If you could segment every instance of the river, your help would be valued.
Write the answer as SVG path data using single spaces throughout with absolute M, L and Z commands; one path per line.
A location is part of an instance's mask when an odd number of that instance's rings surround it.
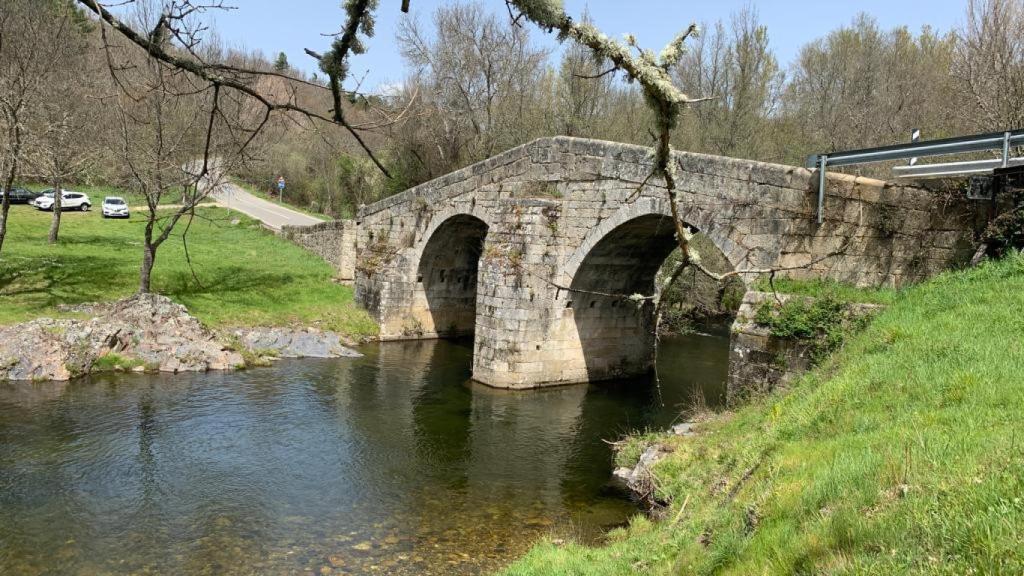
M 663 340 L 659 359 L 660 387 L 648 379 L 517 392 L 495 390 L 469 382 L 472 342 L 429 341 L 375 344 L 362 347 L 363 359 L 282 360 L 271 367 L 238 372 L 185 375 L 106 374 L 68 383 L 0 384 L 0 574 L 434 574 L 478 574 L 501 568 L 544 535 L 597 543 L 605 531 L 627 521 L 637 506 L 607 487 L 612 458 L 606 442 L 632 430 L 667 427 L 698 395 L 713 405 L 722 401 L 727 366 L 728 336 L 689 335 Z

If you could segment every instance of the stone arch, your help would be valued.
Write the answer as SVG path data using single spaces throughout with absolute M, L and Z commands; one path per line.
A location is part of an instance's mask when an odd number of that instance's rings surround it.
M 675 226 L 666 202 L 648 197 L 623 208 L 592 231 L 564 268 L 565 280 L 570 289 L 563 297 L 566 320 L 571 323 L 570 330 L 579 347 L 575 364 L 585 371 L 586 380 L 593 381 L 630 377 L 646 373 L 653 366 L 655 330 L 653 301 L 632 302 L 617 296 L 605 296 L 599 293 L 619 295 L 632 294 L 652 295 L 656 292 L 655 281 L 657 273 L 667 258 L 678 246 L 675 236 Z M 700 230 L 701 224 L 710 225 L 712 216 L 694 211 L 697 222 L 687 224 Z
M 623 205 L 611 216 L 605 219 L 588 233 L 580 245 L 566 261 L 562 269 L 562 281 L 565 286 L 571 284 L 583 261 L 596 245 L 614 230 L 629 221 L 641 216 L 656 215 L 671 217 L 671 209 L 667 199 L 647 197 L 642 197 L 633 202 Z M 712 211 L 698 208 L 687 213 L 686 223 L 706 234 L 723 253 L 733 266 L 737 265 L 738 246 L 724 231 L 714 225 Z
M 492 226 L 491 215 L 485 211 L 478 209 L 474 206 L 473 209 L 469 209 L 452 206 L 448 206 L 432 214 L 427 224 L 422 233 L 417 234 L 417 239 L 413 245 L 416 249 L 416 259 L 419 260 L 426 245 L 433 236 L 437 229 L 450 219 L 459 216 L 465 216 L 474 218 L 481 221 L 489 228 Z
M 442 212 L 434 217 L 422 239 L 417 244 L 415 264 L 415 283 L 412 313 L 420 327 L 422 337 L 436 337 L 440 338 L 466 336 L 474 333 L 476 318 L 476 293 L 479 264 L 489 227 L 484 220 L 474 215 L 461 212 L 446 214 Z

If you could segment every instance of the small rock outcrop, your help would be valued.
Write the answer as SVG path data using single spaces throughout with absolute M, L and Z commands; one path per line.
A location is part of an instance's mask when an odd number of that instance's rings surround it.
M 632 494 L 642 501 L 652 510 L 665 504 L 657 500 L 655 490 L 656 484 L 652 469 L 656 463 L 672 452 L 672 447 L 657 442 L 645 447 L 636 464 L 631 467 L 626 466 L 618 467 L 613 470 L 611 484 L 615 487 Z M 674 425 L 669 429 L 668 434 L 686 437 L 694 436 L 697 432 L 697 422 L 684 422 Z
M 232 334 L 245 347 L 259 354 L 267 354 L 281 358 L 294 358 L 309 357 L 320 358 L 343 357 L 358 357 L 362 355 L 345 346 L 340 335 L 334 332 L 321 330 L 314 328 L 295 329 L 283 328 L 245 328 L 233 330 Z
M 136 368 L 172 372 L 225 370 L 243 366 L 244 361 L 240 353 L 222 345 L 211 331 L 206 328 L 182 306 L 165 297 L 152 294 L 141 294 L 112 303 L 78 307 L 73 311 L 93 315 L 89 320 L 43 318 L 17 325 L 0 328 L 0 380 L 67 380 L 90 372 L 102 357 L 116 355 L 120 364 Z
M 617 467 L 613 472 L 612 482 L 615 487 L 631 492 L 645 502 L 654 503 L 654 493 L 655 485 L 651 471 L 654 465 L 670 452 L 660 445 L 656 444 L 647 447 L 634 467 Z
M 278 357 L 323 357 L 360 356 L 357 352 L 344 347 L 338 334 L 311 329 L 258 328 L 238 330 L 231 342 L 207 328 L 180 305 L 163 296 L 152 294 L 139 294 L 117 302 L 75 306 L 64 311 L 90 315 L 89 320 L 43 318 L 12 326 L 0 327 L 0 380 L 40 381 L 45 380 L 65 381 L 100 369 L 112 369 L 171 372 L 199 372 L 211 370 L 229 370 L 245 367 L 244 347 L 258 356 L 268 354 Z

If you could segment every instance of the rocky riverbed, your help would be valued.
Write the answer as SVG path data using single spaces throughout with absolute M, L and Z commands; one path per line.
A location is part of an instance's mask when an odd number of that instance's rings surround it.
M 210 370 L 233 370 L 276 357 L 326 357 L 359 356 L 357 352 L 345 347 L 339 334 L 311 328 L 241 328 L 219 333 L 212 331 L 188 313 L 185 307 L 161 295 L 139 294 L 117 302 L 80 306 L 66 310 L 87 317 L 83 319 L 62 319 L 44 318 L 0 328 L 0 380 L 40 381 L 45 380 L 68 380 L 94 371 L 111 369 L 170 372 L 200 372 Z

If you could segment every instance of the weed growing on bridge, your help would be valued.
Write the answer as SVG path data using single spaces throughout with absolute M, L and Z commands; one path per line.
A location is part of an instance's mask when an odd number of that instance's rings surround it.
M 848 334 L 863 324 L 862 321 L 852 321 L 844 304 L 831 296 L 827 295 L 816 299 L 791 298 L 781 306 L 774 306 L 772 302 L 763 302 L 755 313 L 754 321 L 770 329 L 771 336 L 806 341 L 810 346 L 812 359 L 816 363 L 841 346 Z

